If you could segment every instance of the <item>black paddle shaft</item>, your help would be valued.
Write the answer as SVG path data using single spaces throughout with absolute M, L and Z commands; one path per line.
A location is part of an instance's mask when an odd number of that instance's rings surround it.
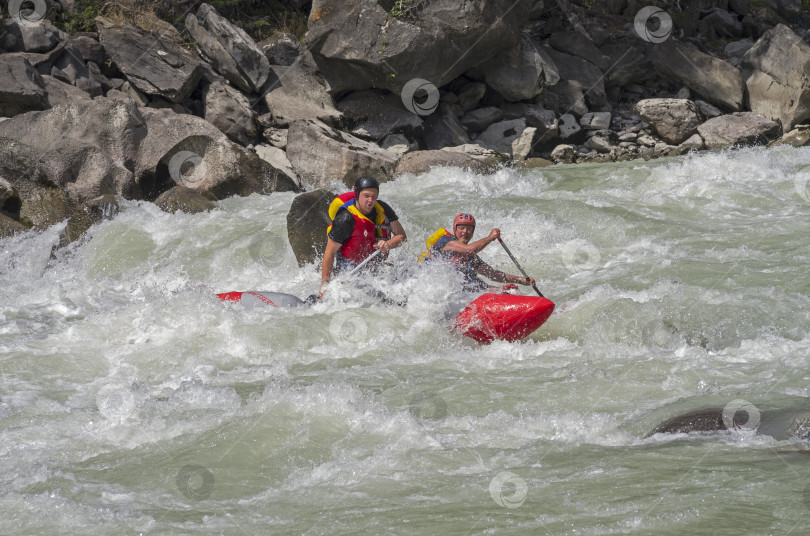
M 499 236 L 498 240 L 504 249 L 520 271 L 527 280 L 530 279 L 526 272 L 523 269 L 514 256 Z M 544 297 L 543 295 L 537 287 L 536 284 L 533 284 L 532 287 L 537 293 L 540 297 Z

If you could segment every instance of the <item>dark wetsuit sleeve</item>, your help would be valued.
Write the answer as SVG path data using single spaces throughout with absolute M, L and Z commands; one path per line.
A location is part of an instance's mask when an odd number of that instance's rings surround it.
M 387 203 L 378 200 L 378 202 L 383 208 L 386 216 L 390 222 L 398 221 L 398 217 L 394 210 Z
M 351 236 L 355 223 L 355 219 L 349 211 L 344 209 L 345 210 L 340 210 L 336 216 L 331 229 L 327 236 L 334 241 L 342 244 Z

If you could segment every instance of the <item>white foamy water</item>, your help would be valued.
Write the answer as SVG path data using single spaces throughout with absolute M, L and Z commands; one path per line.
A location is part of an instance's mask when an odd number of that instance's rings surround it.
M 381 195 L 398 213 L 411 240 L 391 255 L 392 271 L 409 272 L 409 278 L 376 281 L 377 288 L 409 302 L 404 308 L 368 302 L 348 284 L 333 283 L 327 300 L 309 309 L 248 309 L 221 303 L 213 294 L 233 290 L 268 290 L 306 296 L 318 290 L 318 266 L 298 267 L 286 239 L 286 215 L 294 194 L 226 199 L 213 213 L 167 215 L 149 203 L 124 202 L 118 218 L 92 228 L 86 240 L 51 254 L 61 227 L 0 240 L 0 534 L 686 534 L 804 534 L 810 507 L 810 481 L 805 442 L 781 435 L 788 412 L 809 412 L 810 218 L 806 149 L 749 149 L 646 162 L 551 167 L 527 172 L 503 170 L 485 177 L 446 168 L 384 184 Z M 524 341 L 481 346 L 447 330 L 441 311 L 454 276 L 438 267 L 415 271 L 413 264 L 428 235 L 463 211 L 476 215 L 478 239 L 497 225 L 504 241 L 558 309 L 543 327 Z M 772 436 L 734 432 L 645 437 L 657 424 L 680 413 L 706 407 L 739 407 L 742 399 Z M 493 243 L 480 256 L 497 268 L 517 273 L 506 253 Z

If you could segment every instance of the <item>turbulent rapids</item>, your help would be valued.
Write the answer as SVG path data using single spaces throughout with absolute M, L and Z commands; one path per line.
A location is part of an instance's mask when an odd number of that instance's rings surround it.
M 319 266 L 298 267 L 286 238 L 285 217 L 295 193 L 226 198 L 215 211 L 194 215 L 164 213 L 149 202 L 122 202 L 119 216 L 92 228 L 85 239 L 53 252 L 61 226 L 0 240 L 0 534 L 127 534 L 150 533 L 294 534 L 673 533 L 719 533 L 734 525 L 751 534 L 800 534 L 810 510 L 806 438 L 810 309 L 810 193 L 810 150 L 781 148 L 708 153 L 658 161 L 552 167 L 530 172 L 505 169 L 483 176 L 446 167 L 382 184 L 380 197 L 396 208 L 410 241 L 390 254 L 390 274 L 369 284 L 407 306 L 385 305 L 337 279 L 324 300 L 307 307 L 239 307 L 222 303 L 215 294 L 252 288 L 304 297 L 318 291 Z M 517 259 L 557 308 L 541 328 L 520 341 L 482 345 L 447 328 L 445 309 L 459 277 L 441 265 L 413 268 L 425 238 L 461 210 L 476 214 L 479 235 L 497 226 Z M 495 243 L 479 253 L 494 268 L 515 272 L 510 258 Z M 669 421 L 671 433 L 648 434 Z

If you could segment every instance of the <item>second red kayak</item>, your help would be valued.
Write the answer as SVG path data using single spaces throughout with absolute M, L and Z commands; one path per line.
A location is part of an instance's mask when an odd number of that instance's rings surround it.
M 476 298 L 457 315 L 454 324 L 454 330 L 483 344 L 488 344 L 495 340 L 517 341 L 527 336 L 539 328 L 551 315 L 555 307 L 554 303 L 546 298 L 505 294 L 486 293 Z

